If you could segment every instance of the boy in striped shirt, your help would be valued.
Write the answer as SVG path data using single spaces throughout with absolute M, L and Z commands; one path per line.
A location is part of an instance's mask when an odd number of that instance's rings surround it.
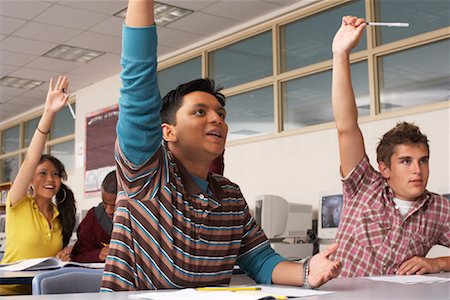
M 259 283 L 270 283 L 317 287 L 336 276 L 341 264 L 328 260 L 328 256 L 336 251 L 337 245 L 332 246 L 328 251 L 312 257 L 306 272 L 302 264 L 287 261 L 272 250 L 264 233 L 251 216 L 247 205 L 238 186 L 222 176 L 208 172 L 211 162 L 223 153 L 228 129 L 225 119 L 224 97 L 214 86 L 213 80 L 201 79 L 181 85 L 171 92 L 161 101 L 156 78 L 156 31 L 153 18 L 153 1 L 129 1 L 123 33 L 122 66 L 122 84 L 116 146 L 117 171 L 119 184 L 113 232 L 103 278 L 102 291 L 196 287 L 229 283 L 235 262 Z

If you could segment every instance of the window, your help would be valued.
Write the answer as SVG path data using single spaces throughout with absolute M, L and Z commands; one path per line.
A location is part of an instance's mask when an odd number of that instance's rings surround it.
M 19 149 L 19 141 L 20 127 L 18 126 L 14 126 L 3 131 L 2 138 L 2 149 L 1 153 L 4 154 L 8 152 L 15 151 Z
M 32 138 L 35 132 L 41 116 L 24 121 L 14 126 L 0 130 L 1 139 L 0 144 L 1 153 L 0 154 L 0 183 L 14 180 L 17 174 L 20 165 L 24 160 Z M 67 173 L 74 171 L 74 134 L 75 122 L 69 110 L 66 106 L 56 116 L 43 153 L 49 153 L 55 156 L 62 161 L 65 165 Z M 75 105 L 72 105 L 75 109 Z
M 283 72 L 310 65 L 316 63 L 332 58 L 331 47 L 332 40 L 344 15 L 365 16 L 365 10 L 364 1 L 359 0 L 343 5 L 337 7 L 288 24 L 281 27 L 280 33 L 281 37 L 281 70 Z M 362 50 L 366 48 L 366 36 L 364 35 L 359 45 L 354 51 Z
M 49 153 L 54 156 L 58 158 L 64 165 L 66 170 L 66 172 L 70 172 L 74 171 L 74 148 L 75 150 L 74 140 L 70 140 L 70 141 L 54 145 L 49 147 Z
M 367 26 L 358 46 L 352 51 L 351 58 L 352 81 L 359 115 L 374 119 L 378 114 L 394 111 L 399 115 L 403 114 L 404 109 L 433 103 L 432 109 L 440 109 L 449 98 L 448 89 L 450 69 L 449 56 L 450 40 L 448 36 L 450 8 L 448 1 L 436 0 L 425 1 L 421 0 L 398 1 L 384 0 L 353 0 L 349 1 L 318 1 L 298 10 L 258 25 L 254 34 L 255 28 L 242 31 L 226 38 L 222 46 L 219 40 L 210 45 L 206 45 L 186 54 L 193 58 L 159 71 L 161 90 L 165 92 L 181 83 L 197 77 L 187 75 L 202 70 L 220 86 L 224 87 L 223 93 L 227 96 L 227 122 L 229 126 L 228 141 L 238 141 L 285 131 L 293 131 L 321 124 L 332 126 L 333 117 L 331 99 L 332 54 L 331 50 L 332 40 L 341 23 L 342 17 L 348 14 L 363 17 L 369 21 L 388 22 L 409 22 L 411 27 L 405 28 Z M 179 77 L 188 79 L 180 81 Z M 170 60 L 164 64 L 170 65 Z
M 34 134 L 40 119 L 41 118 L 35 118 L 31 120 L 26 122 L 24 125 L 25 129 L 24 134 L 24 139 L 23 143 L 24 147 L 28 147 Z
M 272 31 L 268 31 L 209 53 L 209 77 L 214 79 L 221 87 L 227 88 L 252 81 L 263 78 L 268 76 L 272 76 L 273 65 L 272 54 Z
M 73 118 L 68 107 L 69 106 L 66 106 L 56 114 L 51 130 L 50 135 L 50 139 L 60 138 L 61 137 L 74 133 L 74 131 L 75 123 Z M 72 103 L 72 107 L 76 113 L 76 105 Z
M 378 66 L 380 82 L 379 88 L 380 92 L 381 112 L 387 111 L 429 103 L 442 101 L 446 101 L 450 99 L 449 92 L 450 68 L 449 56 L 450 40 L 445 40 L 380 57 L 378 60 Z
M 379 0 L 374 2 L 378 8 L 375 12 L 378 12 L 377 21 L 386 21 L 405 22 L 411 24 L 407 29 L 401 28 L 377 27 L 377 44 L 379 45 L 388 43 L 409 37 L 417 35 L 438 29 L 450 26 L 450 6 L 448 1 L 444 0 L 413 0 L 403 1 Z
M 0 160 L 0 182 L 6 182 L 13 181 L 18 172 L 18 170 L 19 160 L 17 155 L 9 157 Z
M 160 91 L 161 97 L 163 97 L 170 91 L 174 89 L 179 85 L 202 77 L 201 66 L 201 57 L 198 57 L 191 59 L 162 70 L 158 72 L 158 84 Z
M 283 103 L 282 101 L 284 121 L 283 129 L 286 130 L 330 122 L 334 120 L 331 102 L 331 71 L 326 71 L 315 74 L 288 81 L 282 84 Z M 360 115 L 368 115 L 370 111 L 369 100 L 367 61 L 352 64 L 351 69 L 354 88 Z
M 275 132 L 274 113 L 273 88 L 269 86 L 229 97 L 227 98 L 225 107 L 227 112 L 226 120 L 229 128 L 228 133 L 228 140 L 237 140 L 263 134 L 271 133 Z

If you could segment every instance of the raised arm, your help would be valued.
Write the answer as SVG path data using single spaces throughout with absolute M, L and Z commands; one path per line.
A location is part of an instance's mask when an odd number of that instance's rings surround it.
M 334 37 L 332 46 L 333 56 L 332 96 L 332 104 L 338 135 L 341 167 L 341 171 L 344 178 L 361 160 L 365 154 L 364 142 L 363 137 L 357 122 L 358 115 L 351 81 L 350 66 L 350 60 L 349 58 L 351 50 L 358 44 L 362 36 L 364 27 L 366 26 L 364 19 L 348 16 L 343 17 L 341 26 Z
M 157 37 L 153 14 L 153 1 L 147 0 L 133 0 L 129 1 L 122 38 L 122 56 L 121 60 L 122 68 L 121 78 L 122 82 L 121 95 L 119 102 L 119 119 L 117 125 L 117 138 L 121 151 L 128 161 L 136 165 L 143 165 L 160 147 L 162 138 L 160 112 L 162 103 L 158 87 L 156 74 L 157 66 L 156 53 Z
M 59 76 L 55 84 L 51 78 L 44 108 L 44 112 L 39 122 L 31 141 L 25 158 L 20 168 L 9 193 L 10 205 L 13 206 L 16 204 L 26 195 L 28 187 L 33 177 L 37 167 L 47 139 L 48 134 L 50 131 L 52 123 L 57 112 L 61 110 L 67 102 L 69 95 L 62 92 L 67 89 L 68 85 L 68 80 L 66 76 Z
M 125 20 L 125 24 L 130 27 L 144 27 L 149 26 L 154 24 L 154 0 L 130 0 L 128 4 L 126 17 Z

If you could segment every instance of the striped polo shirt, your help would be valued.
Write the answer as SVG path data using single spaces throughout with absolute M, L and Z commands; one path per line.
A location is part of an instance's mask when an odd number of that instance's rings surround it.
M 122 84 L 115 154 L 117 164 L 118 190 L 112 235 L 102 283 L 102 291 L 134 290 L 193 287 L 230 283 L 233 267 L 237 260 L 245 265 L 259 265 L 245 259 L 256 253 L 264 253 L 266 263 L 255 272 L 271 276 L 272 269 L 282 258 L 274 254 L 263 231 L 251 216 L 247 205 L 238 186 L 222 176 L 210 173 L 207 177 L 209 192 L 204 194 L 195 183 L 194 179 L 177 159 L 167 150 L 162 142 L 160 112 L 161 101 L 156 81 L 156 31 L 154 27 L 142 28 L 129 28 L 124 25 L 122 60 L 123 70 L 121 74 Z

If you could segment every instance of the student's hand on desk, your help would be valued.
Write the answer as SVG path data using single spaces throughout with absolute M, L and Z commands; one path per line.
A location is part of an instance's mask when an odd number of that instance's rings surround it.
M 441 271 L 438 261 L 435 259 L 430 259 L 423 257 L 415 256 L 403 262 L 400 266 L 396 274 L 401 275 L 410 275 L 415 274 L 419 275 L 429 273 L 436 273 Z
M 63 261 L 70 261 L 71 259 L 71 254 L 73 247 L 74 246 L 67 246 L 61 250 L 61 251 L 55 256 L 61 259 Z
M 310 286 L 316 288 L 320 286 L 338 275 L 338 273 L 341 267 L 341 263 L 338 261 L 332 261 L 327 258 L 336 252 L 338 248 L 338 244 L 331 244 L 326 250 L 315 255 L 310 259 L 309 267 L 309 271 L 308 282 Z
M 105 261 L 109 251 L 109 245 L 106 246 L 101 249 L 101 250 L 99 254 L 99 258 L 101 261 Z

